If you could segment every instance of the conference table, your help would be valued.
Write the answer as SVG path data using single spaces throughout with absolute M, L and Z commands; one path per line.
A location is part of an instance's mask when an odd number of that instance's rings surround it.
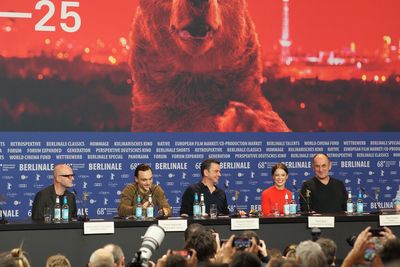
M 118 244 L 123 250 L 127 261 L 131 260 L 142 243 L 142 237 L 150 225 L 159 223 L 156 221 L 141 221 L 117 219 L 104 220 L 113 223 L 114 233 L 108 234 L 84 234 L 84 222 L 75 221 L 67 223 L 52 223 L 48 224 L 40 222 L 24 221 L 11 222 L 7 224 L 0 225 L 0 251 L 6 251 L 19 246 L 23 241 L 23 248 L 27 253 L 32 266 L 44 266 L 48 256 L 59 253 L 63 254 L 70 259 L 72 266 L 86 266 L 92 252 L 108 243 Z M 317 216 L 296 215 L 289 217 L 258 217 L 259 229 L 255 230 L 261 239 L 265 241 L 267 248 L 277 248 L 282 251 L 288 244 L 301 242 L 312 238 L 311 231 L 309 227 L 309 217 L 319 217 Z M 351 247 L 347 244 L 346 239 L 356 235 L 368 226 L 378 227 L 380 222 L 379 214 L 348 215 L 344 214 L 325 214 L 321 217 L 334 217 L 334 228 L 320 228 L 322 237 L 332 238 L 338 245 L 337 257 L 339 260 L 343 259 Z M 233 234 L 240 234 L 241 230 L 232 230 L 231 217 L 212 219 L 195 219 L 169 218 L 167 222 L 180 223 L 187 219 L 187 224 L 198 223 L 211 227 L 219 233 L 221 238 L 228 238 Z M 161 245 L 154 253 L 151 259 L 155 261 L 169 249 L 183 249 L 184 237 L 182 230 L 167 232 Z M 400 237 L 400 226 L 391 226 L 392 231 Z M 396 214 L 386 212 L 384 214 Z

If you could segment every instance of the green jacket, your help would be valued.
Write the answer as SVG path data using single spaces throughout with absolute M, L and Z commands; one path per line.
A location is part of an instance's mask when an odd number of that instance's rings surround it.
M 152 202 L 155 208 L 159 210 L 162 208 L 166 208 L 168 211 L 168 216 L 172 215 L 172 210 L 161 186 L 154 184 L 152 184 L 151 188 L 148 192 L 144 193 L 139 190 L 137 183 L 133 183 L 126 186 L 121 194 L 121 198 L 120 203 L 118 209 L 118 215 L 122 217 L 131 216 L 129 215 L 134 215 L 134 211 L 137 203 L 137 196 L 140 195 L 142 203 L 144 203 L 148 201 L 149 194 L 152 194 Z

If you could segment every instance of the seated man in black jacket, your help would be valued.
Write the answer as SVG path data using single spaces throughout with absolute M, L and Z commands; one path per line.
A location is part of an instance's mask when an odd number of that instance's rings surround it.
M 302 184 L 300 203 L 302 212 L 309 212 L 314 211 L 320 213 L 328 213 L 343 212 L 346 210 L 346 206 L 348 195 L 343 182 L 328 175 L 332 165 L 332 163 L 326 154 L 316 154 L 313 158 L 313 162 L 312 166 L 316 176 L 311 179 L 306 181 Z
M 77 218 L 77 209 L 76 204 L 75 195 L 68 191 L 67 188 L 72 188 L 74 179 L 74 174 L 72 168 L 65 164 L 59 164 L 54 167 L 53 174 L 53 184 L 49 186 L 38 192 L 35 196 L 32 207 L 32 220 L 44 220 L 44 210 L 47 206 L 47 208 L 53 209 L 56 203 L 56 198 L 58 197 L 60 201 L 60 205 L 62 205 L 64 196 L 66 196 L 69 207 L 69 218 Z
M 193 207 L 194 197 L 195 193 L 197 193 L 200 201 L 200 194 L 204 194 L 204 197 L 206 209 L 206 213 L 209 214 L 211 204 L 217 204 L 217 210 L 219 215 L 225 215 L 229 214 L 227 200 L 225 192 L 217 186 L 218 180 L 221 175 L 221 171 L 220 162 L 214 159 L 207 159 L 202 162 L 200 167 L 202 178 L 200 182 L 192 185 L 187 188 L 184 193 L 182 197 L 182 202 L 180 212 L 180 216 L 193 216 Z

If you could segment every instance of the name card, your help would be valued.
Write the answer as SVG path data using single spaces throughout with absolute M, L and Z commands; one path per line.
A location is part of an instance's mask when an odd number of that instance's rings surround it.
M 101 221 L 103 222 L 84 222 L 84 235 L 101 234 L 114 234 L 114 223 L 113 221 L 107 222 Z
M 379 216 L 379 220 L 380 226 L 399 226 L 400 224 L 400 214 L 396 214 L 398 215 L 381 215 Z
M 248 230 L 259 229 L 259 218 L 232 218 L 231 221 L 231 230 Z
M 162 227 L 165 231 L 166 232 L 182 232 L 186 230 L 187 228 L 187 220 L 177 219 L 179 220 L 173 220 L 169 219 L 171 220 L 158 220 L 158 225 Z
M 334 228 L 335 224 L 335 217 L 333 216 L 309 216 L 308 219 L 308 227 L 311 228 L 317 227 L 318 228 Z

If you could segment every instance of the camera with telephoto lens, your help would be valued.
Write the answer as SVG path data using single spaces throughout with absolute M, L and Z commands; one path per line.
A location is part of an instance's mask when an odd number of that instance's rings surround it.
M 158 225 L 154 224 L 147 229 L 145 234 L 142 238 L 143 240 L 141 246 L 136 253 L 136 254 L 129 265 L 131 267 L 147 267 L 150 259 L 152 255 L 155 251 L 161 244 L 165 236 L 165 232 L 163 228 Z

